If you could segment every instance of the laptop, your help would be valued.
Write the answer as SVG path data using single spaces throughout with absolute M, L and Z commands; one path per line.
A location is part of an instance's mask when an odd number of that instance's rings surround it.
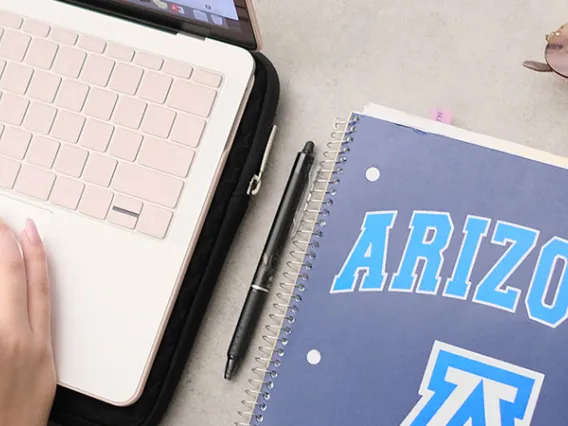
M 78 1 L 36 0 L 0 0 L 0 217 L 17 230 L 22 229 L 27 217 L 34 219 L 48 249 L 53 309 L 53 343 L 59 385 L 119 407 L 130 405 L 140 397 L 217 184 L 254 81 L 255 62 L 250 52 L 260 49 L 260 41 L 250 0 L 90 0 Z

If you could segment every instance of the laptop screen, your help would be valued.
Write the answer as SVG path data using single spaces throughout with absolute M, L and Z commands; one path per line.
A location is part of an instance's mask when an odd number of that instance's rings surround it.
M 177 0 L 173 1 L 165 0 L 113 0 L 117 2 L 126 3 L 167 15 L 178 20 L 184 21 L 209 28 L 211 37 L 229 40 L 241 45 L 251 46 L 256 44 L 251 16 L 245 0 Z

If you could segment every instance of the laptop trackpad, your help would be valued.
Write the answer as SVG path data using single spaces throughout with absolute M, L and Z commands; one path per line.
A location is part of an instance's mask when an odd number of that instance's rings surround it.
M 48 229 L 52 215 L 51 211 L 41 208 L 35 206 L 6 196 L 0 195 L 0 219 L 7 223 L 17 235 L 24 229 L 26 221 L 29 218 L 34 221 L 42 238 L 43 238 Z

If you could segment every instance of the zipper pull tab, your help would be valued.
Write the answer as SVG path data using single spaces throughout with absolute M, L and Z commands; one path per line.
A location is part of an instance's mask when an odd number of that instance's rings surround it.
M 276 124 L 272 128 L 265 150 L 261 165 L 260 170 L 258 174 L 254 175 L 249 184 L 247 191 L 247 195 L 257 195 L 261 189 L 262 183 L 262 177 L 268 161 L 271 152 L 277 129 Z

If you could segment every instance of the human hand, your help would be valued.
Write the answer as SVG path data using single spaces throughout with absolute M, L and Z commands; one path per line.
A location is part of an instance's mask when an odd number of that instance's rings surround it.
M 52 350 L 49 286 L 46 257 L 43 244 L 33 221 L 28 221 L 25 228 L 18 238 L 8 226 L 0 220 L 0 426 L 43 426 L 47 424 L 56 388 L 56 376 Z M 21 253 L 18 246 L 20 240 Z

